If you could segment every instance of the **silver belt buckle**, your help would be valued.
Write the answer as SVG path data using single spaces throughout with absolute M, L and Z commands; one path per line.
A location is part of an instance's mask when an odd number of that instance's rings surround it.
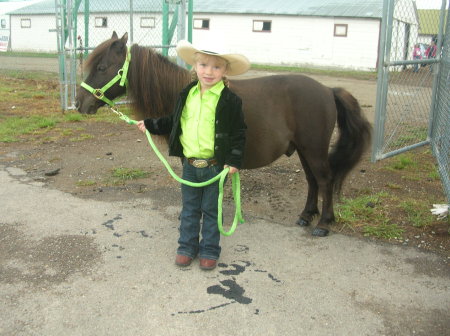
M 195 159 L 192 164 L 194 167 L 199 168 L 204 168 L 208 166 L 208 162 L 207 160 L 199 159 Z

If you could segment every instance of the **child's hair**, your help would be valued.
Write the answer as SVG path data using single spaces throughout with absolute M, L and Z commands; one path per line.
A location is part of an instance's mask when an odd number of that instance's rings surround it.
M 228 62 L 224 59 L 218 56 L 201 54 L 202 53 L 196 53 L 194 57 L 195 62 L 196 62 L 201 58 L 207 58 L 214 57 L 214 58 L 222 60 L 226 66 L 227 68 L 228 66 Z M 194 68 L 192 68 L 190 74 L 191 72 L 191 81 L 199 80 L 198 79 L 197 74 Z M 223 75 L 222 79 L 224 83 L 225 86 L 229 87 L 229 81 L 227 77 Z

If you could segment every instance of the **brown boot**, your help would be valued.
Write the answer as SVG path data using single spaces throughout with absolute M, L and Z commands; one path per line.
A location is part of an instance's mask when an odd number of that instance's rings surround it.
M 192 261 L 192 258 L 182 255 L 176 255 L 176 257 L 175 264 L 182 267 L 185 267 L 190 265 Z
M 218 261 L 210 259 L 200 258 L 200 268 L 203 270 L 211 270 L 215 268 Z

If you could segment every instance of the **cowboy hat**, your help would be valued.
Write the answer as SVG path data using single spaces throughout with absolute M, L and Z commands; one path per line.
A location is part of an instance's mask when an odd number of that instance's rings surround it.
M 183 59 L 186 63 L 190 65 L 194 65 L 195 61 L 195 54 L 199 53 L 207 55 L 217 56 L 222 58 L 226 60 L 228 64 L 227 71 L 227 75 L 232 76 L 241 74 L 246 72 L 250 67 L 250 63 L 248 59 L 244 56 L 239 54 L 221 54 L 210 51 L 196 49 L 192 44 L 185 40 L 182 40 L 178 42 L 176 49 L 179 57 Z

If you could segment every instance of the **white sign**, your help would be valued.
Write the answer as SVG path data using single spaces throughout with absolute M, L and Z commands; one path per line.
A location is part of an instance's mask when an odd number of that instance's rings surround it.
M 4 33 L 0 33 L 0 52 L 4 52 L 8 51 L 9 41 L 9 35 L 5 35 Z

